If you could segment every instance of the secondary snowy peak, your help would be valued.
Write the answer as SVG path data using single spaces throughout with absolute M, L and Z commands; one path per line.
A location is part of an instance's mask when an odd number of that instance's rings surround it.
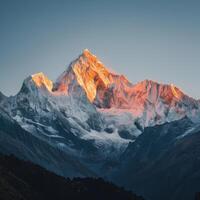
M 164 102 L 170 104 L 173 100 L 175 101 L 179 101 L 183 100 L 184 97 L 187 97 L 181 90 L 172 84 L 168 85 L 169 84 L 161 84 L 151 80 L 145 80 L 141 82 L 140 82 L 133 86 L 132 90 L 132 94 L 133 93 L 142 98 L 143 99 L 149 100 L 150 102 L 154 103 L 157 101 L 162 99 Z
M 74 88 L 74 84 L 77 84 L 81 86 L 84 90 L 90 102 L 94 102 L 96 97 L 99 95 L 99 91 L 104 91 L 113 84 L 117 84 L 117 80 L 119 82 L 124 81 L 126 85 L 127 84 L 129 83 L 127 79 L 123 76 L 117 75 L 109 71 L 98 58 L 94 55 L 87 49 L 85 49 L 81 55 L 75 60 L 71 63 L 67 70 L 59 77 L 56 83 L 56 90 L 59 91 L 65 92 L 69 92 L 71 88 Z
M 145 126 L 149 126 L 157 124 L 161 124 L 165 122 L 168 122 L 180 119 L 186 116 L 195 121 L 196 121 L 200 112 L 200 109 L 198 101 L 184 94 L 180 89 L 176 87 L 172 84 L 168 85 L 169 84 L 162 84 L 149 80 L 145 80 L 133 86 L 130 95 L 128 96 L 129 108 L 134 115 L 139 117 L 142 122 Z
M 45 76 L 41 71 L 40 73 L 34 74 L 27 77 L 24 81 L 21 89 L 19 93 L 27 93 L 29 90 L 29 92 L 34 94 L 37 90 L 38 91 L 46 93 L 52 93 L 53 86 L 53 82 L 50 80 L 49 80 L 47 76 Z
M 45 88 L 50 92 L 52 91 L 53 87 L 53 83 L 52 81 L 47 78 L 49 77 L 45 76 L 42 72 L 35 74 L 31 76 L 33 81 L 37 87 L 42 88 L 44 87 Z

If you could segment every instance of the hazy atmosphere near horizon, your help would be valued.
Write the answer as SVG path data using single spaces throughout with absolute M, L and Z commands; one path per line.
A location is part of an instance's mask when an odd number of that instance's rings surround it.
M 51 79 L 55 80 L 61 72 L 65 70 L 69 63 L 81 53 L 83 49 L 87 48 L 94 54 L 109 68 L 118 73 L 123 74 L 133 83 L 146 79 L 150 79 L 164 83 L 172 83 L 181 88 L 185 93 L 196 98 L 200 98 L 200 26 L 200 1 L 170 0 L 151 1 L 147 0 L 120 0 L 101 1 L 93 0 L 53 0 L 39 0 L 32 1 L 18 0 L 0 0 L 0 91 L 7 95 L 13 95 L 17 93 L 22 85 L 22 81 L 29 75 L 42 71 Z

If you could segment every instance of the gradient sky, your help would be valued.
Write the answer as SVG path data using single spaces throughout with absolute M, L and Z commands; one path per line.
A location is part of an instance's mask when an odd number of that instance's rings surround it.
M 150 79 L 165 83 L 173 83 L 191 96 L 200 99 L 200 1 L 188 0 L 161 0 L 157 1 L 151 0 L 97 0 L 50 0 L 46 1 L 42 0 L 0 0 L 0 91 L 7 95 L 16 94 L 19 90 L 24 79 L 29 75 L 41 71 L 45 73 L 50 79 L 55 80 L 61 72 L 65 70 L 69 63 L 81 53 L 83 49 L 87 48 L 93 53 L 98 56 L 105 65 L 118 73 L 126 75 L 130 81 L 134 83 L 146 79 Z

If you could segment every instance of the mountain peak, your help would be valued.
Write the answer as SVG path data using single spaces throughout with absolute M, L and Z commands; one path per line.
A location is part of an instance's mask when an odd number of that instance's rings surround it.
M 182 99 L 184 95 L 185 96 L 186 96 L 182 91 L 173 84 L 165 84 L 159 83 L 155 81 L 146 79 L 146 80 L 140 82 L 133 86 L 136 91 L 141 91 L 149 93 L 152 95 L 153 94 L 157 94 L 158 90 L 159 92 L 158 96 L 162 96 L 162 95 L 170 97 L 170 99 L 171 99 L 175 98 L 176 100 L 177 101 Z
M 48 77 L 46 76 L 41 72 L 36 74 L 31 75 L 31 77 L 36 86 L 40 88 L 43 87 L 44 87 L 49 91 L 51 92 L 53 88 L 53 83 L 52 81 L 48 79 Z
M 70 64 L 68 68 L 58 79 L 56 83 L 56 90 L 68 93 L 69 88 L 73 88 L 74 84 L 77 83 L 83 88 L 86 93 L 87 96 L 90 101 L 93 102 L 96 96 L 97 90 L 99 88 L 104 88 L 113 83 L 113 79 L 112 75 L 113 75 L 103 64 L 100 60 L 87 49 L 84 49 L 82 54 L 75 60 Z
M 73 61 L 75 62 L 81 60 L 86 60 L 84 61 L 88 60 L 92 60 L 90 61 L 95 62 L 99 61 L 96 55 L 95 55 L 90 51 L 86 48 L 87 49 L 84 49 L 77 59 Z
M 162 87 L 166 87 L 170 89 L 173 94 L 176 98 L 180 98 L 184 93 L 177 87 L 173 84 L 164 84 L 157 82 L 153 80 L 146 79 L 136 84 L 135 87 L 141 87 L 142 89 L 142 86 L 148 88 L 146 87 L 151 87 L 155 86 L 158 87 L 158 86 Z
M 83 50 L 82 55 L 89 56 L 93 56 L 93 55 L 87 48 Z

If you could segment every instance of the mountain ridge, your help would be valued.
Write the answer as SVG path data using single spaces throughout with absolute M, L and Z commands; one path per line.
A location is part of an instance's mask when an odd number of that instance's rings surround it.
M 45 115 L 50 115 L 46 112 L 59 112 L 64 110 L 66 116 L 72 116 L 81 121 L 86 121 L 90 118 L 88 114 L 101 115 L 103 120 L 110 122 L 105 126 L 99 126 L 98 131 L 112 127 L 118 131 L 125 126 L 129 133 L 141 126 L 142 128 L 180 119 L 186 116 L 195 121 L 200 121 L 199 115 L 200 113 L 200 102 L 186 95 L 178 88 L 172 84 L 163 84 L 147 79 L 133 85 L 125 76 L 110 72 L 103 64 L 100 60 L 86 48 L 68 67 L 57 79 L 54 83 L 48 77 L 41 72 L 30 76 L 24 80 L 22 87 L 17 95 L 8 99 L 10 106 L 6 103 L 5 107 L 7 106 L 11 114 L 15 119 L 19 119 L 17 113 L 12 111 L 14 107 L 18 108 L 18 104 L 25 108 L 37 112 L 43 110 Z M 0 102 L 6 102 L 3 95 Z M 137 127 L 132 122 L 132 121 L 137 122 Z M 134 135 L 137 136 L 141 130 L 137 130 L 138 133 Z M 128 117 L 128 121 L 124 120 Z M 120 121 L 124 121 L 122 124 Z
M 91 53 L 88 49 L 84 49 L 82 53 L 75 59 L 71 62 L 67 68 L 54 82 L 51 80 L 42 72 L 37 73 L 29 76 L 29 77 L 33 77 L 32 78 L 38 87 L 42 87 L 41 86 L 42 83 L 48 87 L 49 91 L 55 90 L 56 86 L 55 85 L 62 79 L 63 75 L 67 73 L 72 70 L 74 72 L 76 71 L 72 68 L 78 68 L 73 66 L 75 65 L 78 61 L 79 62 L 82 64 L 83 64 L 84 60 L 90 60 L 90 63 L 86 63 L 89 64 L 85 67 L 94 69 L 99 72 L 105 72 L 106 75 L 110 76 L 110 75 L 119 77 L 123 80 L 124 80 L 129 84 L 132 86 L 136 86 L 146 82 L 147 83 L 152 83 L 161 85 L 166 86 L 171 86 L 172 90 L 177 90 L 183 94 L 185 95 L 178 87 L 173 84 L 169 84 L 161 83 L 157 81 L 148 79 L 145 79 L 136 83 L 131 83 L 124 75 L 115 73 L 110 71 L 99 59 L 98 57 Z M 105 79 L 104 80 L 105 85 L 108 84 L 109 81 Z M 192 97 L 189 97 L 195 100 L 199 100 Z M 175 91 L 174 94 L 175 97 L 177 95 Z M 97 63 L 97 65 L 94 65 L 94 63 Z M 2 91 L 1 94 L 3 95 Z M 91 99 L 90 97 L 87 98 Z M 60 89 L 61 91 L 63 90 L 61 89 Z

